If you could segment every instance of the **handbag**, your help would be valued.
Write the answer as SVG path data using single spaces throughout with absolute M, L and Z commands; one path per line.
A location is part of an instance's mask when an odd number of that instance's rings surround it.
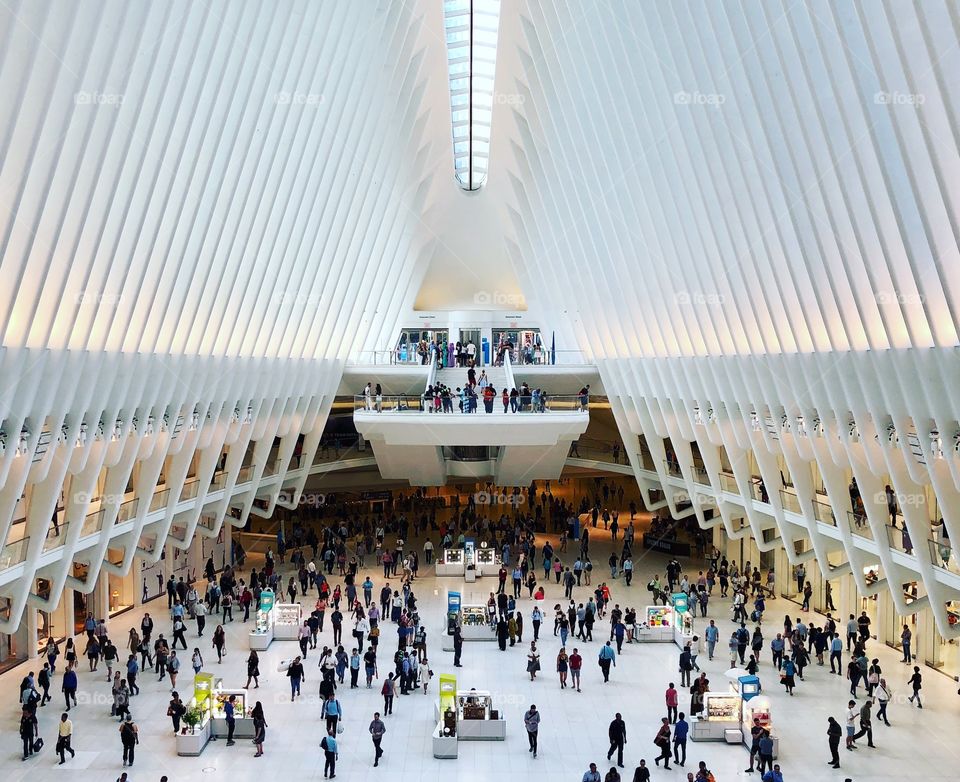
M 337 729 L 337 733 L 338 735 L 343 733 L 345 728 L 342 722 L 343 721 L 338 721 Z
M 34 740 L 32 747 L 34 752 L 38 752 L 42 749 L 44 745 L 44 741 L 42 737 L 39 737 Z

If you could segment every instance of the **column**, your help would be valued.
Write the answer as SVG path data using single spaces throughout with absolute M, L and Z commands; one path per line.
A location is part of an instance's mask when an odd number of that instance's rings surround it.
M 28 602 L 24 614 L 21 625 L 26 627 L 26 647 L 28 659 L 36 659 L 39 655 L 37 640 L 38 626 L 37 613 L 37 609 Z

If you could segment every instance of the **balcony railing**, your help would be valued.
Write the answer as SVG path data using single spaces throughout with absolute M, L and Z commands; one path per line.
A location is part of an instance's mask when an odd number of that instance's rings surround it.
M 950 540 L 946 539 L 939 540 L 931 538 L 927 540 L 931 561 L 934 566 L 955 574 L 960 573 L 960 566 L 954 554 Z
M 817 521 L 832 526 L 836 527 L 836 518 L 831 505 L 827 502 L 815 499 L 813 502 L 814 515 Z
M 102 530 L 106 509 L 101 509 L 86 516 L 80 534 L 80 538 L 88 537 L 101 531 Z
M 168 487 L 153 494 L 150 500 L 150 512 L 157 511 L 166 507 L 169 503 L 170 491 Z
M 254 465 L 247 465 L 240 469 L 237 476 L 236 484 L 241 484 L 251 482 L 254 472 Z
M 847 511 L 849 528 L 852 534 L 871 540 L 873 540 L 873 533 L 866 513 L 861 512 Z
M 787 491 L 786 489 L 781 489 L 779 492 L 783 509 L 798 514 L 802 513 L 802 511 L 798 497 L 795 493 Z
M 711 486 L 709 476 L 706 469 L 700 466 L 694 466 L 693 471 L 695 483 L 706 486 Z
M 121 523 L 131 521 L 135 519 L 137 514 L 139 503 L 139 498 L 134 498 L 121 503 L 119 508 L 117 518 L 117 523 Z
M 5 570 L 21 563 L 25 561 L 29 544 L 29 537 L 25 537 L 18 540 L 6 544 L 0 551 L 0 570 Z
M 722 472 L 719 475 L 720 484 L 722 491 L 733 494 L 740 494 L 739 487 L 735 476 L 732 473 Z
M 196 476 L 188 479 L 184 484 L 179 495 L 179 501 L 183 501 L 196 498 L 198 494 L 199 484 L 199 480 Z
M 381 396 L 379 400 L 374 396 L 355 395 L 354 400 L 354 411 L 387 414 L 431 413 L 436 415 L 467 414 L 460 408 L 461 398 L 453 393 L 449 399 L 447 411 L 443 412 L 443 406 L 436 407 L 435 399 L 426 399 L 422 396 L 406 395 Z M 501 396 L 498 394 L 493 401 L 490 413 L 498 415 L 556 413 L 581 413 L 588 409 L 581 405 L 580 397 L 576 395 L 547 395 L 546 399 L 529 396 L 515 397 L 516 402 L 509 401 L 505 412 Z M 487 413 L 481 394 L 477 394 L 476 407 L 471 413 L 482 415 Z
M 683 476 L 681 468 L 678 462 L 669 460 L 665 460 L 663 463 L 667 475 L 678 478 L 682 478 Z

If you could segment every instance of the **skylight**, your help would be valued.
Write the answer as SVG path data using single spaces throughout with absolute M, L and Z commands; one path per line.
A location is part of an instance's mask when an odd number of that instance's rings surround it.
M 478 190 L 487 179 L 494 90 L 494 79 L 500 8 L 500 0 L 444 0 L 444 21 L 447 47 L 455 173 L 456 179 L 462 188 L 469 191 Z

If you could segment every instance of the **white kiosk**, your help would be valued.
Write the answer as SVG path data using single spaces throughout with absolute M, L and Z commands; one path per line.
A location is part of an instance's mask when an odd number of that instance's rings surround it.
M 256 610 L 255 627 L 249 633 L 249 649 L 257 651 L 263 651 L 267 650 L 274 638 L 274 602 L 275 596 L 273 591 L 265 588 L 260 594 L 260 607 Z

